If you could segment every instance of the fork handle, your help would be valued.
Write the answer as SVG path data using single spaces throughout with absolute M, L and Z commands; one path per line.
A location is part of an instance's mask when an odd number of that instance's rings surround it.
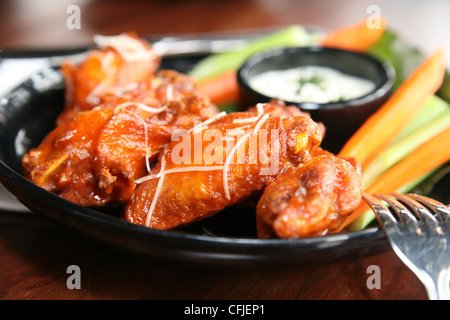
M 427 292 L 428 298 L 431 300 L 450 300 L 450 290 L 449 286 L 450 280 L 450 268 L 446 270 L 445 269 L 434 275 L 433 276 L 424 271 L 419 275 L 424 285 Z
M 438 299 L 441 300 L 450 300 L 450 267 L 446 270 L 442 270 L 439 275 L 438 278 L 437 285 Z

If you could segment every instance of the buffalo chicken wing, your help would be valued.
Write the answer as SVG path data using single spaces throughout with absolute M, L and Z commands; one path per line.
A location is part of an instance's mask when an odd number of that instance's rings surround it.
M 83 61 L 77 64 L 68 59 L 61 66 L 66 88 L 65 97 L 65 109 L 58 119 L 57 124 L 61 124 L 71 120 L 77 112 L 88 111 L 110 99 L 135 90 L 141 82 L 149 80 L 158 69 L 161 59 L 152 49 L 150 44 L 131 33 L 107 37 L 98 35 L 94 38 L 95 48 L 89 51 Z
M 88 52 L 85 60 L 78 64 L 66 61 L 61 67 L 66 86 L 66 101 L 63 111 L 56 120 L 56 126 L 37 147 L 30 150 L 22 159 L 25 176 L 37 185 L 78 205 L 100 207 L 112 203 L 123 204 L 125 219 L 132 223 L 165 230 L 181 227 L 211 216 L 224 209 L 256 196 L 259 200 L 256 206 L 257 230 L 259 238 L 292 238 L 324 235 L 335 230 L 360 203 L 362 196 L 359 164 L 356 159 L 342 159 L 320 147 L 325 131 L 325 127 L 297 108 L 276 100 L 256 105 L 244 112 L 220 113 L 207 97 L 197 94 L 194 79 L 175 70 L 160 70 L 161 58 L 153 52 L 150 44 L 131 33 L 111 37 L 95 36 L 96 48 Z
M 163 151 L 156 167 L 142 181 L 135 191 L 131 200 L 127 203 L 125 216 L 127 220 L 133 223 L 159 229 L 171 229 L 186 225 L 214 214 L 231 205 L 238 203 L 261 190 L 289 167 L 295 167 L 311 158 L 309 151 L 321 142 L 322 134 L 319 126 L 307 115 L 287 116 L 288 108 L 267 104 L 258 111 L 230 113 L 198 125 L 169 144 Z M 271 109 L 273 113 L 265 112 Z
M 146 174 L 151 162 L 157 157 L 159 152 L 170 142 L 172 134 L 175 130 L 191 128 L 197 122 L 210 118 L 217 112 L 216 107 L 210 104 L 208 99 L 194 96 L 171 101 L 165 106 L 158 109 L 151 109 L 138 103 L 124 103 L 112 108 L 95 108 L 89 111 L 79 113 L 75 119 L 64 125 L 56 127 L 37 148 L 30 150 L 22 159 L 25 175 L 34 183 L 70 201 L 83 206 L 102 206 L 110 202 L 123 203 L 129 200 L 135 188 L 135 180 Z
M 271 238 L 275 237 L 286 238 L 292 238 L 318 236 L 324 235 L 338 228 L 349 214 L 358 207 L 362 197 L 362 190 L 359 163 L 354 159 L 342 159 L 332 155 L 319 155 L 306 162 L 294 167 L 290 167 L 273 182 L 267 186 L 258 203 L 256 212 L 258 237 L 263 238 Z

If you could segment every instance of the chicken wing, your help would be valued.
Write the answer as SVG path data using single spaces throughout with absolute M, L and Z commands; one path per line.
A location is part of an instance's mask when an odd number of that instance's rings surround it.
M 359 204 L 362 198 L 362 188 L 360 176 L 360 167 L 357 159 L 342 159 L 328 153 L 319 151 L 320 155 L 313 157 L 310 161 L 300 164 L 296 167 L 290 167 L 273 182 L 267 186 L 257 205 L 257 229 L 259 238 L 293 238 L 325 235 L 339 227 L 345 219 Z
M 136 186 L 134 181 L 147 173 L 150 168 L 150 162 L 157 157 L 161 149 L 169 143 L 175 130 L 191 128 L 196 123 L 212 117 L 217 111 L 216 107 L 210 103 L 209 99 L 193 95 L 182 99 L 173 100 L 160 108 L 152 108 L 142 104 L 129 102 L 120 104 L 115 107 L 104 108 L 98 107 L 88 111 L 78 113 L 75 119 L 66 124 L 57 127 L 47 135 L 43 142 L 36 148 L 29 151 L 22 159 L 25 176 L 36 184 L 70 201 L 83 206 L 102 206 L 110 202 L 121 203 L 128 201 Z
M 321 129 L 307 114 L 302 113 L 295 116 L 288 116 L 289 110 L 282 106 L 268 103 L 250 111 L 233 113 L 207 121 L 180 135 L 179 139 L 171 142 L 163 151 L 156 166 L 147 177 L 142 178 L 131 199 L 126 205 L 125 218 L 130 222 L 158 229 L 171 229 L 186 225 L 214 214 L 229 206 L 241 201 L 261 190 L 289 167 L 297 165 L 310 159 L 309 150 L 321 142 Z
M 110 99 L 114 99 L 137 89 L 140 82 L 147 81 L 155 74 L 159 67 L 161 59 L 152 49 L 149 43 L 139 38 L 133 33 L 125 33 L 117 36 L 94 36 L 96 48 L 88 52 L 86 57 L 81 63 L 77 64 L 69 60 L 65 61 L 61 67 L 66 87 L 65 98 L 65 109 L 58 119 L 57 124 L 60 125 L 72 119 L 76 113 L 90 110 Z

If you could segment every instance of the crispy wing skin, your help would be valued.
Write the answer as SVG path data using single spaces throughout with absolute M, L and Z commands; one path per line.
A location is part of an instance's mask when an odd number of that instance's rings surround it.
M 83 206 L 102 206 L 111 202 L 120 203 L 128 201 L 136 186 L 134 181 L 147 173 L 147 166 L 170 141 L 173 131 L 181 128 L 188 129 L 198 122 L 209 118 L 217 112 L 216 107 L 210 104 L 207 98 L 193 96 L 169 102 L 165 107 L 151 112 L 132 103 L 120 104 L 114 108 L 95 108 L 89 111 L 78 113 L 75 119 L 66 124 L 56 127 L 37 148 L 31 150 L 22 159 L 24 171 L 27 178 L 36 184 L 70 201 Z
M 68 60 L 63 63 L 61 67 L 66 87 L 66 104 L 64 112 L 58 119 L 58 125 L 65 123 L 73 118 L 74 114 L 83 111 L 87 111 L 103 103 L 108 99 L 126 94 L 135 90 L 140 82 L 147 81 L 154 75 L 160 64 L 161 58 L 153 52 L 150 44 L 139 38 L 133 32 L 117 36 L 107 37 L 101 37 L 96 49 L 91 50 L 83 61 L 78 64 Z
M 296 167 L 291 167 L 266 188 L 257 205 L 257 222 L 258 238 L 292 238 L 316 236 L 324 235 L 336 229 L 359 204 L 363 193 L 360 177 L 360 166 L 356 159 L 342 159 L 327 153 L 316 156 L 309 161 Z
M 267 103 L 260 103 L 247 109 L 246 112 L 261 112 L 280 115 L 291 116 L 309 116 L 309 114 L 300 110 L 298 107 L 291 105 L 287 105 L 281 100 L 273 99 Z
M 266 104 L 263 112 L 246 112 L 232 113 L 203 126 L 198 126 L 183 135 L 176 141 L 172 141 L 164 150 L 157 165 L 136 189 L 131 200 L 127 203 L 125 217 L 130 222 L 158 229 L 173 229 L 210 216 L 227 207 L 245 199 L 263 188 L 289 167 L 297 165 L 310 159 L 309 150 L 321 142 L 321 132 L 319 127 L 308 115 L 288 116 L 282 112 L 266 113 L 272 107 L 281 112 L 285 107 Z
M 109 196 L 102 193 L 94 176 L 94 163 L 93 158 L 96 146 L 96 138 L 100 133 L 103 126 L 112 114 L 113 109 L 93 110 L 78 114 L 75 120 L 63 126 L 57 127 L 48 134 L 38 147 L 29 151 L 22 159 L 23 168 L 26 177 L 35 184 L 70 201 L 81 205 L 102 204 L 107 202 Z
M 158 70 L 160 59 L 152 50 L 149 44 L 133 34 L 124 34 L 119 36 L 101 37 L 96 42 L 98 48 L 89 52 L 87 58 L 78 65 L 67 62 L 61 67 L 66 83 L 66 104 L 64 110 L 57 119 L 56 127 L 37 148 L 32 150 L 22 158 L 24 171 L 27 177 L 36 184 L 70 201 L 83 206 L 102 206 L 111 202 L 124 203 L 130 198 L 136 186 L 134 180 L 146 174 L 152 162 L 170 141 L 172 132 L 181 128 L 186 129 L 192 127 L 196 121 L 202 121 L 216 114 L 218 109 L 205 98 L 196 96 L 194 80 L 190 77 L 173 70 Z
M 149 172 L 150 166 L 162 151 L 170 142 L 174 133 L 178 130 L 186 130 L 193 127 L 197 123 L 210 118 L 217 113 L 217 108 L 206 98 L 194 95 L 180 100 L 174 100 L 167 103 L 164 111 L 144 117 L 141 110 L 137 110 L 133 105 L 116 111 L 107 121 L 99 134 L 95 152 L 95 173 L 102 183 L 101 187 L 108 193 L 119 193 L 120 197 L 115 201 L 123 203 L 130 199 L 136 186 L 135 181 Z
M 309 113 L 302 111 L 296 106 L 292 105 L 287 105 L 281 100 L 276 99 L 272 99 L 269 103 L 260 103 L 247 109 L 248 112 L 258 112 L 258 108 L 259 109 L 263 108 L 266 113 L 276 114 L 290 116 L 305 116 L 310 117 Z M 322 136 L 322 140 L 324 139 L 326 131 L 324 124 L 320 122 L 316 122 L 321 131 Z M 320 146 L 316 146 L 315 149 L 320 149 L 323 153 L 326 150 L 321 149 Z

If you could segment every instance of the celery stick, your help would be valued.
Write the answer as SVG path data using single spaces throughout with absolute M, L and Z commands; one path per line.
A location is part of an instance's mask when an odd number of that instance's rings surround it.
M 261 37 L 250 42 L 242 48 L 231 51 L 213 54 L 198 62 L 189 73 L 196 81 L 200 81 L 206 78 L 220 74 L 228 70 L 237 70 L 240 66 L 247 58 L 256 53 L 269 48 L 283 46 L 302 46 L 318 44 L 318 36 L 307 32 L 301 25 L 294 25 Z
M 442 130 L 450 126 L 450 107 L 444 113 L 429 123 L 423 126 L 401 140 L 386 149 L 374 160 L 366 167 L 362 174 L 362 181 L 364 186 L 368 186 L 380 176 L 384 172 L 406 156 L 418 146 Z
M 447 102 L 435 95 L 433 95 L 427 100 L 425 104 L 410 122 L 394 140 L 392 143 L 393 144 L 399 141 L 415 131 L 422 126 L 428 123 L 450 109 L 450 106 Z
M 366 167 L 362 174 L 363 185 L 368 186 L 383 173 L 407 155 L 418 146 L 442 130 L 450 126 L 450 104 L 439 98 L 434 96 L 427 101 L 425 105 L 403 131 L 399 135 L 400 138 L 395 140 L 390 146 Z M 353 231 L 361 230 L 371 223 L 375 219 L 375 214 L 370 210 L 368 210 L 348 226 L 346 230 Z M 399 193 L 406 193 L 413 189 L 431 175 L 436 169 L 419 178 L 398 190 Z
M 358 231 L 363 229 L 367 227 L 376 217 L 372 210 L 369 209 L 345 228 L 349 231 Z M 410 183 L 396 191 L 401 194 L 409 192 L 414 188 L 425 180 L 434 173 L 437 169 L 427 173 L 421 177 Z

